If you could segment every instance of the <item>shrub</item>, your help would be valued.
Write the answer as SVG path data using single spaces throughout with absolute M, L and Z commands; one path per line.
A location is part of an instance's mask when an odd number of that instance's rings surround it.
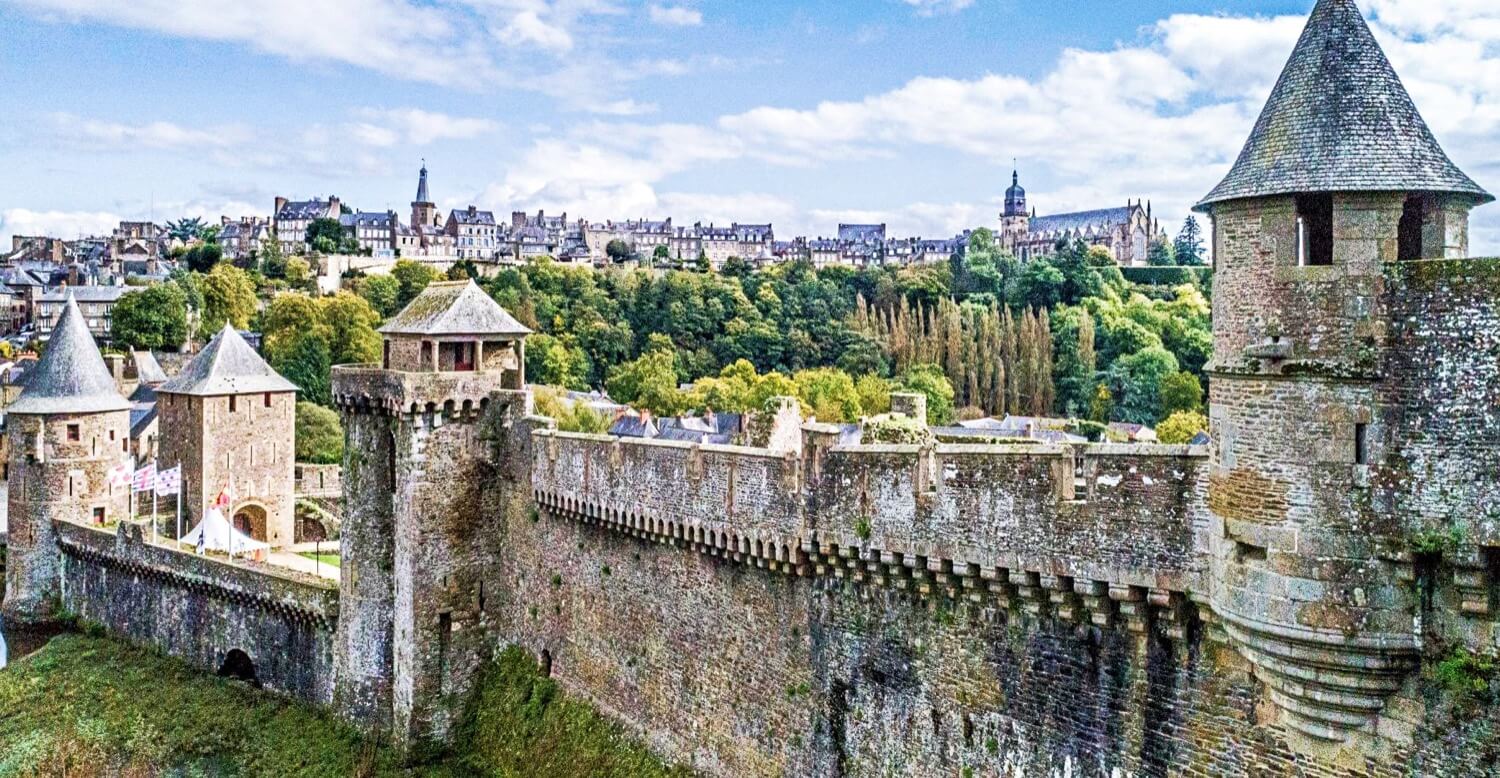
M 1156 429 L 1158 441 L 1164 444 L 1183 444 L 1187 443 L 1200 432 L 1205 430 L 1207 426 L 1207 420 L 1202 414 L 1195 411 L 1178 411 L 1168 417 L 1158 425 Z

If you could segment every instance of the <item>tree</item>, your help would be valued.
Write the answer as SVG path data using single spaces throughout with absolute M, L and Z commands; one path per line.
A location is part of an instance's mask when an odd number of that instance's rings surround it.
M 354 286 L 354 291 L 369 302 L 374 309 L 384 318 L 388 318 L 399 312 L 400 283 L 393 275 L 375 275 L 358 279 Z
M 860 396 L 852 379 L 846 372 L 833 368 L 817 368 L 799 371 L 793 375 L 793 379 L 798 389 L 798 397 L 807 405 L 818 420 L 826 422 L 853 422 L 860 418 L 862 410 Z
M 583 349 L 576 345 L 572 335 L 557 337 L 543 333 L 537 333 L 527 337 L 527 364 L 528 378 L 539 384 L 564 387 L 577 390 L 588 390 L 588 358 Z
M 1201 265 L 1205 264 L 1203 239 L 1200 226 L 1194 216 L 1189 215 L 1184 222 L 1182 228 L 1174 242 L 1174 252 L 1176 260 L 1179 265 Z
M 205 225 L 203 219 L 199 217 L 183 218 L 176 221 L 167 221 L 166 226 L 166 232 L 169 237 L 186 243 L 201 237 L 205 229 Z
M 878 375 L 867 374 L 859 377 L 855 382 L 855 388 L 860 400 L 861 409 L 864 414 L 871 416 L 890 412 L 890 395 L 893 388 L 892 382 Z
M 465 280 L 478 278 L 480 274 L 476 265 L 471 259 L 461 259 L 450 266 L 446 274 L 447 280 Z
M 255 312 L 257 302 L 255 285 L 248 273 L 227 263 L 220 263 L 198 280 L 203 296 L 203 305 L 200 322 L 200 333 L 216 333 L 226 322 L 238 329 L 246 328 Z
M 1016 295 L 1013 301 L 1016 307 L 1047 308 L 1054 306 L 1063 299 L 1063 292 L 1066 279 L 1062 272 L 1044 257 L 1027 262 L 1015 284 Z
M 1147 425 L 1153 425 L 1164 416 L 1162 408 L 1162 382 L 1180 369 L 1176 359 L 1169 351 L 1159 347 L 1149 347 L 1119 359 L 1110 369 L 1110 381 L 1116 397 L 1115 414 L 1118 420 Z
M 294 288 L 306 288 L 311 286 L 313 282 L 313 276 L 310 263 L 302 257 L 293 257 L 286 260 L 284 272 L 285 278 L 289 285 Z
M 297 401 L 295 409 L 295 457 L 297 462 L 315 464 L 341 464 L 344 452 L 344 435 L 339 416 L 335 411 L 308 401 Z
M 1200 413 L 1192 411 L 1178 411 L 1170 415 L 1156 427 L 1158 442 L 1165 444 L 1184 444 L 1190 442 L 1198 433 L 1207 430 L 1207 419 Z
M 611 261 L 617 263 L 622 263 L 631 260 L 635 258 L 635 251 L 627 242 L 622 239 L 617 238 L 609 241 L 606 246 L 606 254 Z
M 1151 266 L 1174 266 L 1178 264 L 1173 245 L 1165 240 L 1153 240 L 1148 251 L 1147 263 Z
M 635 359 L 619 366 L 612 371 L 606 385 L 608 392 L 614 399 L 627 405 L 647 410 L 659 416 L 675 416 L 683 412 L 689 405 L 686 395 L 679 390 L 674 355 L 670 349 L 655 348 Z
M 911 367 L 900 376 L 898 383 L 904 391 L 920 393 L 927 397 L 927 424 L 939 426 L 951 424 L 954 416 L 954 389 L 940 366 L 933 364 L 919 364 Z
M 154 285 L 141 290 L 128 292 L 121 296 L 111 313 L 111 338 L 114 343 L 133 349 L 178 349 L 186 341 L 188 333 L 187 299 L 181 287 L 172 283 Z
M 1089 420 L 1102 424 L 1106 424 L 1110 422 L 1113 416 L 1114 408 L 1114 397 L 1108 386 L 1101 382 L 1095 388 L 1091 399 L 1088 416 Z
M 273 233 L 260 244 L 259 252 L 261 272 L 268 278 L 285 278 L 287 259 L 282 254 L 279 241 Z
M 330 404 L 331 362 L 328 347 L 324 340 L 315 333 L 304 332 L 295 336 L 283 354 L 269 360 L 272 368 L 301 389 L 301 397 L 307 401 L 326 406 Z
M 305 232 L 305 242 L 312 250 L 325 254 L 349 254 L 358 252 L 358 241 L 348 234 L 338 219 L 324 217 L 312 220 Z
M 317 309 L 323 323 L 329 330 L 328 345 L 332 364 L 358 364 L 378 362 L 382 354 L 382 339 L 374 328 L 380 324 L 381 317 L 364 299 L 344 289 L 333 296 L 317 298 Z
M 390 273 L 398 282 L 398 292 L 396 302 L 396 311 L 403 309 L 431 283 L 437 280 L 438 276 L 437 272 L 429 266 L 409 259 L 402 259 L 395 263 Z
M 658 245 L 653 249 L 652 260 L 652 266 L 659 266 L 667 264 L 670 259 L 670 251 L 667 245 Z
M 1179 412 L 1197 412 L 1201 410 L 1203 398 L 1202 386 L 1197 377 L 1189 372 L 1182 371 L 1170 375 L 1163 379 L 1160 389 L 1161 402 L 1163 413 L 1169 415 Z
M 222 261 L 222 248 L 216 243 L 202 243 L 187 250 L 183 257 L 190 270 L 201 273 L 209 272 Z

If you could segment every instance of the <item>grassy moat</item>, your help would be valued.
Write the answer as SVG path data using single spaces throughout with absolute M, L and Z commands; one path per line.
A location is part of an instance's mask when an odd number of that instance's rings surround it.
M 66 634 L 0 672 L 0 778 L 11 776 L 399 776 L 686 776 L 688 771 L 666 766 L 586 705 L 563 697 L 555 682 L 541 676 L 529 655 L 511 648 L 489 669 L 453 741 L 462 745 L 421 765 L 403 765 L 391 749 L 369 741 L 321 710 L 202 673 L 175 659 L 106 638 Z

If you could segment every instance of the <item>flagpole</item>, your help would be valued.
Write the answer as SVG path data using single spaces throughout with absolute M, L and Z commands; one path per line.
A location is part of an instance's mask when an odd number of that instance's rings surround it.
M 157 492 L 155 480 L 160 476 L 154 472 L 152 488 L 152 506 L 151 510 L 152 534 L 152 541 L 153 545 L 157 543 L 157 526 L 158 522 L 157 507 Z M 155 464 L 155 460 L 153 460 L 153 470 Z
M 178 480 L 176 496 L 177 530 L 176 539 L 180 547 L 183 533 L 182 520 L 182 510 L 183 490 L 180 467 L 181 465 L 180 459 L 177 466 L 178 470 Z

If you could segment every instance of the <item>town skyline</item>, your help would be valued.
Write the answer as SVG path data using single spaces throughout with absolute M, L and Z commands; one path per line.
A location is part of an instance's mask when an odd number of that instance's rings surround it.
M 275 195 L 298 199 L 335 195 L 363 211 L 408 210 L 413 172 L 426 158 L 437 207 L 563 213 L 593 221 L 672 218 L 678 223 L 774 223 L 780 235 L 827 236 L 841 223 L 886 223 L 891 234 L 944 238 L 976 226 L 996 228 L 1014 159 L 1038 213 L 1045 215 L 1153 200 L 1164 230 L 1174 235 L 1193 202 L 1227 170 L 1305 19 L 1304 2 L 1181 2 L 1167 12 L 1100 5 L 1039 15 L 1009 3 L 908 1 L 827 10 L 774 2 L 752 13 L 727 4 L 583 2 L 460 4 L 433 9 L 392 0 L 350 4 L 359 24 L 248 4 L 237 26 L 198 7 L 119 10 L 84 0 L 0 2 L 0 22 L 27 35 L 1 53 L 6 113 L 34 116 L 5 130 L 11 196 L 0 202 L 0 242 L 15 234 L 105 234 L 119 220 L 264 215 Z M 1483 184 L 1500 178 L 1500 12 L 1465 0 L 1447 0 L 1439 12 L 1410 0 L 1370 0 L 1360 5 L 1448 154 Z M 1475 254 L 1500 252 L 1500 218 L 1480 212 L 1471 229 Z M 295 31 L 327 22 L 320 36 Z M 464 22 L 490 33 L 480 41 Z

